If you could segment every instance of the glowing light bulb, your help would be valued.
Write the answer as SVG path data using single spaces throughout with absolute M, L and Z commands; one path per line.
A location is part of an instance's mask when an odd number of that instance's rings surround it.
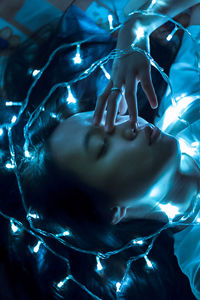
M 5 102 L 5 105 L 8 106 L 22 106 L 22 103 L 20 102 L 16 102 L 9 101 Z
M 167 216 L 171 219 L 173 219 L 179 212 L 179 211 L 178 207 L 175 206 L 170 204 L 170 203 L 166 204 L 161 204 L 157 205 L 161 208 L 162 211 L 166 213 Z
M 152 263 L 147 256 L 143 257 L 145 258 L 147 265 L 149 268 L 153 268 L 153 264 Z
M 39 219 L 39 215 L 33 212 L 32 213 L 28 213 L 27 218 Z
M 2 136 L 4 132 L 2 128 L 0 128 L 0 136 Z
M 71 276 L 67 276 L 63 281 L 60 281 L 57 285 L 58 288 L 62 288 L 66 282 L 70 279 L 71 279 Z
M 65 233 L 64 231 L 62 235 L 65 236 L 70 236 L 71 235 L 69 231 L 65 231 Z
M 113 16 L 110 14 L 109 13 L 108 18 L 110 30 L 114 29 L 113 24 Z
M 58 116 L 54 113 L 50 113 L 50 115 L 51 117 L 56 119 L 57 117 Z
M 56 237 L 71 236 L 71 232 L 68 230 L 65 231 L 61 233 L 56 234 Z
M 33 248 L 33 252 L 36 253 L 39 251 L 40 246 L 42 242 L 40 241 L 38 241 L 37 245 Z
M 138 244 L 139 245 L 143 245 L 144 243 L 144 241 L 140 240 L 134 240 L 133 243 L 134 245 Z
M 15 123 L 17 119 L 16 115 L 15 117 L 14 115 L 11 120 L 11 123 Z
M 100 259 L 97 255 L 96 259 L 97 263 L 97 270 L 100 271 L 104 268 L 103 267 L 100 261 Z
M 71 89 L 70 85 L 67 86 L 68 92 L 67 103 L 70 104 L 71 103 L 75 104 L 76 102 L 76 100 L 73 95 Z
M 122 283 L 118 282 L 116 284 L 116 291 L 119 292 L 120 292 L 121 284 Z
M 10 221 L 11 229 L 14 234 L 20 233 L 21 232 L 21 228 L 19 226 L 15 225 L 14 221 L 11 219 Z
M 35 69 L 32 73 L 33 78 L 34 77 L 37 76 L 40 72 L 40 70 Z
M 13 104 L 13 102 L 12 101 L 8 101 L 4 104 L 7 106 L 12 106 Z
M 105 75 L 108 80 L 112 79 L 111 78 L 111 75 L 107 72 L 103 65 L 100 66 Z
M 177 32 L 178 28 L 175 26 L 174 30 L 167 36 L 166 40 L 169 41 L 173 38 L 174 34 Z
M 81 64 L 82 62 L 82 60 L 80 54 L 80 44 L 78 44 L 77 47 L 76 56 L 73 58 L 74 64 Z
M 30 158 L 31 156 L 30 152 L 27 150 L 25 150 L 24 155 L 25 153 L 25 157 Z
M 15 165 L 13 163 L 9 162 L 7 162 L 5 166 L 7 169 L 14 169 L 15 167 Z
M 136 36 L 137 41 L 138 40 L 144 37 L 145 35 L 144 27 L 140 26 L 139 25 L 135 32 Z

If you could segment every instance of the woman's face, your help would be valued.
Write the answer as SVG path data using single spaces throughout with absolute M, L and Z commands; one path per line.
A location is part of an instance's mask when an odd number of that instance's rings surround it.
M 63 170 L 75 172 L 83 182 L 108 194 L 113 199 L 115 204 L 119 204 L 123 201 L 128 204 L 131 201 L 149 196 L 152 192 L 153 187 L 155 192 L 157 185 L 163 185 L 160 193 L 164 193 L 167 188 L 166 182 L 171 180 L 175 171 L 176 171 L 179 160 L 177 141 L 173 137 L 162 132 L 158 139 L 152 145 L 148 145 L 148 140 L 144 130 L 150 123 L 139 117 L 139 126 L 136 138 L 131 134 L 130 127 L 129 116 L 118 116 L 115 125 L 115 131 L 111 134 L 105 133 L 104 128 L 106 111 L 99 127 L 94 127 L 92 124 L 93 111 L 76 114 L 65 120 L 56 128 L 50 138 L 50 149 L 57 165 Z

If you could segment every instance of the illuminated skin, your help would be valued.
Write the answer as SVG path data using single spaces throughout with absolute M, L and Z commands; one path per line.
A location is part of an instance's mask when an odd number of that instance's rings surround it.
M 116 58 L 113 63 L 111 78 L 107 86 L 103 92 L 98 98 L 93 119 L 94 124 L 98 125 L 101 121 L 106 105 L 108 113 L 106 117 L 105 128 L 105 132 L 112 132 L 114 129 L 117 113 L 123 111 L 128 107 L 128 111 L 132 127 L 136 126 L 138 113 L 137 104 L 137 86 L 140 81 L 142 88 L 146 95 L 152 108 L 156 108 L 158 104 L 151 78 L 151 65 L 147 58 L 143 55 L 134 51 L 131 54 L 121 58 Z M 129 49 L 134 41 L 134 46 L 149 52 L 149 37 L 152 32 L 164 23 L 166 20 L 160 16 L 148 15 L 140 15 L 131 15 L 128 20 L 122 27 L 119 32 L 116 48 L 120 50 Z M 153 13 L 160 13 L 170 17 L 174 17 L 183 11 L 200 2 L 199 0 L 171 0 L 165 1 L 161 0 L 157 0 L 153 6 Z M 123 88 L 125 92 L 123 98 L 120 97 L 120 93 L 111 91 L 112 87 Z M 145 3 L 140 9 L 147 10 L 153 1 L 145 1 Z M 132 5 L 136 1 L 131 0 L 128 6 L 126 13 L 131 13 L 132 9 Z M 138 29 L 144 31 L 143 35 L 136 39 Z
M 100 126 L 95 129 L 92 125 L 92 117 L 93 111 L 77 114 L 63 121 L 54 131 L 50 138 L 50 146 L 53 157 L 60 168 L 75 172 L 83 182 L 104 192 L 111 197 L 112 201 L 109 208 L 113 208 L 113 222 L 119 222 L 122 218 L 137 217 L 145 217 L 158 201 L 165 198 L 168 193 L 172 188 L 172 183 L 179 181 L 179 177 L 177 172 L 180 160 L 180 154 L 177 140 L 172 136 L 162 133 L 154 144 L 149 146 L 145 132 L 145 127 L 149 124 L 142 118 L 138 119 L 140 125 L 136 137 L 131 131 L 130 121 L 128 116 L 118 116 L 115 130 L 112 135 L 105 133 L 103 129 L 105 122 L 106 114 L 104 117 Z M 88 144 L 88 150 L 84 150 L 84 140 L 89 130 L 93 131 Z M 105 150 L 99 158 L 97 158 L 98 154 L 104 147 L 104 136 L 108 145 Z M 186 192 L 185 195 L 188 201 L 188 195 Z M 154 215 L 149 218 L 155 218 Z

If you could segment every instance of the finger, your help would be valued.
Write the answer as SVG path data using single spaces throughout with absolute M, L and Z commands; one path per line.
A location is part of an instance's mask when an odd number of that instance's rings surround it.
M 124 115 L 126 112 L 128 107 L 127 104 L 124 93 L 125 92 L 123 87 L 122 91 L 122 95 L 121 98 L 119 102 L 119 113 L 120 115 Z
M 105 131 L 110 133 L 112 132 L 114 128 L 114 124 L 118 110 L 119 106 L 120 92 L 116 91 L 112 91 L 108 98 L 108 103 L 106 119 L 105 126 Z
M 95 109 L 93 117 L 93 124 L 95 125 L 99 125 L 100 121 L 101 123 L 102 117 L 104 112 L 107 99 L 110 94 L 111 89 L 113 85 L 113 83 L 111 79 L 108 84 L 103 93 L 99 96 L 97 100 Z
M 137 99 L 136 95 L 137 89 L 137 82 L 136 77 L 131 74 L 132 75 L 130 75 L 126 77 L 125 86 L 125 96 L 128 107 L 128 110 L 130 118 L 131 125 L 134 129 L 135 128 L 135 124 L 137 121 L 138 112 L 137 103 Z
M 140 79 L 141 84 L 142 88 L 146 95 L 152 108 L 154 109 L 158 107 L 158 103 L 157 98 L 153 85 L 150 72 L 151 71 L 143 73 Z

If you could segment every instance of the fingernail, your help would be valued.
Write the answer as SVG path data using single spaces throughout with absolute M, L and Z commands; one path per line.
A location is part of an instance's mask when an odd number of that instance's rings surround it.
M 153 110 L 154 109 L 158 108 L 158 104 L 154 104 L 156 105 L 152 105 Z

